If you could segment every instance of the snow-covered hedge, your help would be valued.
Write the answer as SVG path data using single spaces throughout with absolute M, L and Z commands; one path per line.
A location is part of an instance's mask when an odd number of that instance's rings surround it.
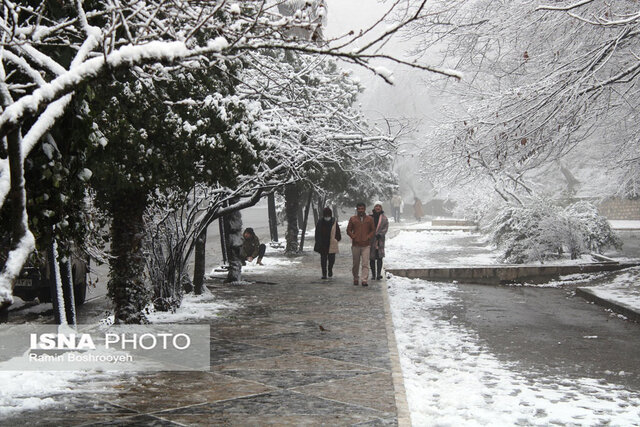
M 508 206 L 498 213 L 492 224 L 492 242 L 504 250 L 501 258 L 504 262 L 517 263 L 536 261 L 542 262 L 559 257 L 566 253 L 574 260 L 583 254 L 593 252 L 600 253 L 608 247 L 621 247 L 622 243 L 620 239 L 613 231 L 605 218 L 599 215 L 595 206 L 588 202 L 578 202 L 565 208 L 554 205 L 544 200 L 538 199 L 524 206 Z

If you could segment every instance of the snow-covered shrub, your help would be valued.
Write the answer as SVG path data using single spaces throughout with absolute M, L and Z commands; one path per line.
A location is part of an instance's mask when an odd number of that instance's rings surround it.
M 566 213 L 578 222 L 587 250 L 600 253 L 605 249 L 609 247 L 621 248 L 622 242 L 620 238 L 611 228 L 607 220 L 599 214 L 596 207 L 590 202 L 582 201 L 571 205 L 565 209 Z
M 492 242 L 504 250 L 501 258 L 504 262 L 517 263 L 536 261 L 543 262 L 568 253 L 572 260 L 592 251 L 600 252 L 607 247 L 621 247 L 621 240 L 611 229 L 606 219 L 600 216 L 594 206 L 587 202 L 579 202 L 563 209 L 544 200 L 537 199 L 524 206 L 507 206 L 500 211 L 492 223 Z
M 544 260 L 547 253 L 557 252 L 558 247 L 553 240 L 549 238 L 550 233 L 544 232 L 548 224 L 547 217 L 557 217 L 557 207 L 541 202 L 527 206 L 508 206 L 501 210 L 495 218 L 492 225 L 493 231 L 492 240 L 495 245 L 504 249 L 502 261 L 513 263 L 522 263 L 533 260 Z
M 544 250 L 537 259 L 541 261 L 546 259 L 558 257 L 564 253 L 570 254 L 570 259 L 576 259 L 582 254 L 588 251 L 584 241 L 584 237 L 580 229 L 580 225 L 579 221 L 569 215 L 564 210 L 555 209 L 552 214 L 542 219 L 538 229 L 539 233 L 537 240 L 543 243 Z

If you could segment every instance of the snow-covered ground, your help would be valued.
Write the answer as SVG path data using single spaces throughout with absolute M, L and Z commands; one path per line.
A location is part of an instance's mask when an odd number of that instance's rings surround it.
M 20 412 L 44 408 L 57 404 L 54 396 L 62 394 L 83 393 L 90 392 L 92 387 L 99 379 L 102 387 L 108 384 L 117 385 L 121 372 L 104 372 L 87 367 L 79 366 L 78 371 L 26 371 L 4 370 L 0 361 L 0 426 L 3 417 L 7 417 Z M 213 317 L 222 310 L 233 310 L 239 307 L 235 304 L 215 299 L 209 291 L 205 290 L 204 294 L 199 296 L 186 295 L 181 306 L 174 312 L 156 312 L 151 309 L 147 317 L 152 324 L 183 323 L 195 320 L 202 320 Z M 99 321 L 100 323 L 108 325 L 113 323 L 113 315 Z
M 640 312 L 640 267 L 635 267 L 627 270 L 616 276 L 612 279 L 598 286 L 585 287 L 595 295 L 606 300 L 614 302 L 625 306 L 637 312 Z
M 498 425 L 608 425 L 626 426 L 640 424 L 640 395 L 599 379 L 550 376 L 535 372 L 526 372 L 500 360 L 484 347 L 476 333 L 443 316 L 445 306 L 458 303 L 458 285 L 392 277 L 387 281 L 394 324 L 412 422 L 416 426 L 439 425 L 453 426 Z M 437 233 L 401 232 L 387 241 L 387 268 L 397 268 L 424 265 L 425 261 L 439 253 L 446 253 L 451 256 L 450 263 L 490 263 L 492 254 L 489 247 L 478 241 L 472 258 L 468 256 L 469 250 L 458 245 L 456 232 Z
M 533 372 L 526 373 L 500 361 L 483 347 L 475 333 L 440 317 L 442 307 L 456 303 L 456 285 L 395 277 L 388 280 L 392 312 L 412 421 L 415 426 L 440 425 L 452 426 L 497 425 L 612 425 L 624 426 L 637 425 L 640 418 L 640 395 L 625 390 L 616 385 L 589 378 L 580 379 L 544 376 Z
M 399 268 L 416 268 L 443 265 L 478 265 L 495 264 L 498 255 L 482 235 L 461 231 L 418 232 L 414 231 L 402 230 L 387 242 L 392 245 L 393 249 L 386 251 L 385 263 L 388 267 Z
M 77 389 L 79 383 L 90 384 L 100 376 L 107 375 L 92 371 L 0 371 L 0 418 L 0 425 L 2 418 L 24 411 L 34 410 L 48 407 L 56 404 L 56 400 L 50 396 L 54 395 L 86 392 L 86 387 L 81 390 Z

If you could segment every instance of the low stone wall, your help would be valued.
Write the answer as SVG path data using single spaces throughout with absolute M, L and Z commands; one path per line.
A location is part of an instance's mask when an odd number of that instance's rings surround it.
M 466 283 L 497 285 L 511 283 L 544 283 L 564 275 L 602 271 L 613 271 L 638 265 L 638 263 L 593 263 L 589 264 L 569 265 L 537 265 L 533 266 L 521 265 L 446 267 L 423 268 L 417 269 L 386 269 L 388 273 L 403 277 L 435 281 L 454 281 Z
M 588 288 L 576 288 L 576 295 L 580 296 L 589 301 L 614 311 L 625 316 L 631 320 L 635 321 L 640 323 L 640 314 L 633 308 L 625 305 L 619 302 L 610 301 L 606 299 L 600 297 L 596 295 Z
M 432 220 L 432 226 L 478 226 L 475 222 L 468 220 L 463 219 L 443 218 L 437 218 Z
M 616 198 L 612 198 L 604 201 L 598 205 L 598 210 L 600 214 L 611 220 L 640 220 L 640 200 L 633 200 Z

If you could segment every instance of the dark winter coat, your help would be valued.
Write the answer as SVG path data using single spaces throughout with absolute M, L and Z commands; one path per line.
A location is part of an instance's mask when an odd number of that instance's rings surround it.
M 260 242 L 257 236 L 255 234 L 247 238 L 243 237 L 243 241 L 240 253 L 243 260 L 249 257 L 256 258 L 259 253 Z
M 352 246 L 364 247 L 369 246 L 374 235 L 375 226 L 372 217 L 367 215 L 360 217 L 355 215 L 350 218 L 347 228 L 347 234 L 352 240 Z
M 376 228 L 375 233 L 371 241 L 370 250 L 370 261 L 378 258 L 384 258 L 385 254 L 385 237 L 388 230 L 389 222 L 387 218 L 382 212 L 379 217 L 378 223 Z M 371 217 L 373 221 L 373 215 L 369 217 Z
M 338 253 L 338 243 L 341 239 L 341 233 L 339 227 L 335 218 L 331 218 L 331 220 L 327 221 L 323 218 L 318 221 L 316 226 L 314 251 L 321 253 Z

